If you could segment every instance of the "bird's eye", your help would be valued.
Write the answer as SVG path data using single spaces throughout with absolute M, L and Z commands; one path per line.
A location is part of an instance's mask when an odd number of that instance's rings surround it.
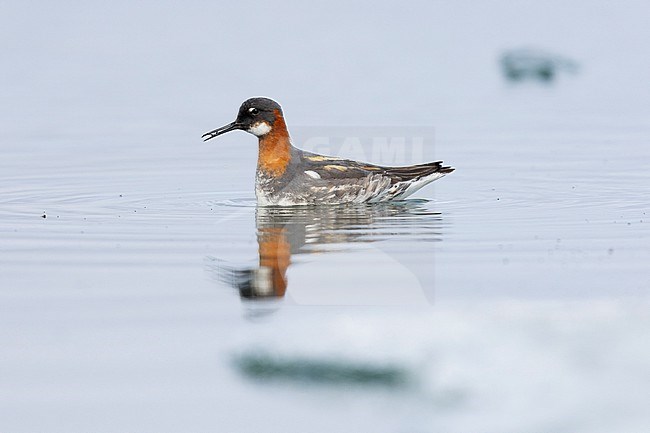
M 249 113 L 253 115 L 254 116 L 258 115 L 259 113 L 259 109 L 254 107 L 249 109 Z

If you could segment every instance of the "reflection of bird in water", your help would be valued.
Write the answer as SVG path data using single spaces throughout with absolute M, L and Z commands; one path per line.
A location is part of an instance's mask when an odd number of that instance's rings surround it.
M 378 241 L 401 236 L 417 236 L 418 240 L 428 241 L 439 240 L 441 215 L 425 208 L 420 200 L 411 200 L 384 204 L 325 207 L 257 207 L 256 212 L 256 219 L 259 262 L 256 267 L 232 267 L 217 259 L 212 267 L 216 271 L 218 279 L 237 289 L 243 299 L 258 299 L 283 298 L 287 289 L 287 279 L 286 274 L 291 262 L 292 255 L 310 254 L 335 250 L 340 251 L 346 244 Z

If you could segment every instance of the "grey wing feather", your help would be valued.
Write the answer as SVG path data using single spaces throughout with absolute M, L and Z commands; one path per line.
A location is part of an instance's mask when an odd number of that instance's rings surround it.
M 318 202 L 349 202 L 383 201 L 397 198 L 404 198 L 432 181 L 453 171 L 453 167 L 443 166 L 441 161 L 402 167 L 391 167 L 381 166 L 333 157 L 330 157 L 304 152 L 303 157 L 303 165 L 305 174 L 311 178 L 310 189 L 313 197 L 318 197 Z

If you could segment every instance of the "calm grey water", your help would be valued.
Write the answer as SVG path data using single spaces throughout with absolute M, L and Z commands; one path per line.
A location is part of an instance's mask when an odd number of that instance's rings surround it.
M 387 6 L 330 5 L 303 12 L 298 5 L 218 4 L 196 2 L 185 6 L 155 3 L 75 6 L 8 4 L 1 20 L 0 36 L 12 45 L 3 55 L 0 149 L 0 430 L 13 432 L 346 431 L 411 432 L 640 432 L 649 429 L 650 301 L 650 87 L 645 76 L 650 60 L 642 44 L 650 35 L 642 18 L 643 3 L 575 5 L 495 2 L 488 7 L 470 3 L 448 5 L 424 3 L 397 11 Z M 256 209 L 253 192 L 256 139 L 239 132 L 202 144 L 200 134 L 232 120 L 241 100 L 261 93 L 281 101 L 297 147 L 314 137 L 345 134 L 365 140 L 392 130 L 398 135 L 425 138 L 427 158 L 443 159 L 458 169 L 405 202 L 375 206 L 284 209 Z M 501 49 L 534 44 L 576 59 L 581 69 L 549 83 L 505 83 L 496 62 Z

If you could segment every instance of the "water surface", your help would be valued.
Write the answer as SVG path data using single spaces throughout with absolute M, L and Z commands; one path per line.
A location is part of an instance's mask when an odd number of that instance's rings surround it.
M 423 3 L 421 12 L 349 5 L 299 13 L 291 8 L 260 9 L 253 17 L 247 5 L 189 5 L 182 9 L 152 4 L 33 10 L 18 4 L 8 7 L 0 32 L 15 44 L 2 71 L 3 95 L 0 154 L 0 424 L 10 432 L 234 431 L 395 432 L 639 432 L 648 430 L 650 250 L 650 116 L 647 80 L 641 80 L 650 63 L 640 43 L 649 37 L 639 8 L 577 6 L 498 3 L 460 8 Z M 253 193 L 255 138 L 238 132 L 202 144 L 200 134 L 233 119 L 239 102 L 256 93 L 276 97 L 283 105 L 296 145 L 341 130 L 364 137 L 391 127 L 407 136 L 429 130 L 427 155 L 455 166 L 458 170 L 400 203 L 319 208 L 256 208 Z M 522 37 L 578 61 L 581 72 L 546 84 L 503 82 L 496 62 L 501 49 L 519 44 Z M 284 24 L 245 50 L 232 40 L 245 41 L 271 17 Z M 276 54 L 278 46 L 304 66 Z M 626 23 L 610 33 L 611 21 Z

